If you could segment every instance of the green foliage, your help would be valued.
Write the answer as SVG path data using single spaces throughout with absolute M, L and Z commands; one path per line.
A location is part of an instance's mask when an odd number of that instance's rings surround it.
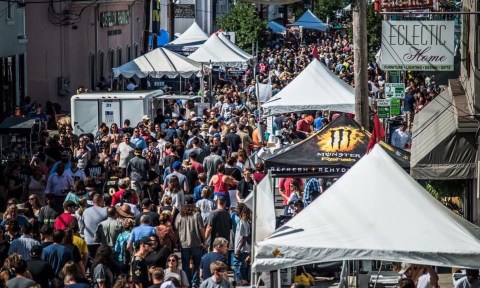
M 312 11 L 318 18 L 324 22 L 328 21 L 327 20 L 327 16 L 331 21 L 336 18 L 335 17 L 335 11 L 343 8 L 343 1 L 341 0 L 316 0 L 316 4 L 314 6 L 314 11 Z
M 374 60 L 377 53 L 381 46 L 381 30 L 382 16 L 374 11 L 374 5 L 367 5 L 367 38 L 368 60 Z M 353 39 L 353 28 L 354 27 L 350 26 L 347 32 L 350 38 Z
M 237 2 L 231 10 L 229 14 L 226 14 L 217 20 L 217 25 L 225 31 L 231 32 L 235 32 L 236 44 L 246 51 L 252 52 L 252 43 L 260 42 L 264 37 L 266 29 L 266 22 L 261 20 L 255 8 L 252 4 L 241 2 Z
M 374 59 L 375 55 L 378 51 L 381 46 L 381 32 L 382 26 L 381 28 L 382 17 L 380 14 L 376 13 L 374 9 L 374 5 L 367 5 L 367 34 L 368 42 L 367 42 L 369 54 L 369 59 Z
M 425 188 L 431 195 L 440 200 L 446 197 L 458 197 L 462 198 L 464 193 L 465 185 L 466 185 L 464 180 L 438 180 L 434 181 L 428 181 Z

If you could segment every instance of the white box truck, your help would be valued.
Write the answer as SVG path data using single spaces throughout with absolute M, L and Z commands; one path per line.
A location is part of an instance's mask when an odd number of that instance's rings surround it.
M 114 122 L 121 128 L 125 119 L 129 119 L 132 126 L 136 126 L 141 121 L 144 114 L 153 119 L 154 115 L 154 98 L 164 95 L 162 90 L 153 90 L 151 91 L 125 91 L 103 92 L 88 93 L 75 95 L 71 97 L 71 113 L 73 130 L 75 134 L 90 133 L 95 135 L 101 122 L 106 123 L 108 127 Z

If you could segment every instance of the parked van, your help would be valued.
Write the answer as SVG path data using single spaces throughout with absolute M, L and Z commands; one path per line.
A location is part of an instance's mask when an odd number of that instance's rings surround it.
M 88 93 L 75 95 L 71 97 L 71 113 L 73 130 L 75 134 L 90 133 L 95 134 L 101 122 L 106 123 L 109 128 L 112 123 L 116 123 L 121 128 L 125 119 L 129 119 L 132 126 L 136 126 L 141 121 L 143 116 L 146 115 L 151 119 L 155 117 L 154 98 L 164 95 L 162 90 L 153 90 L 151 91 L 125 91 L 103 92 Z

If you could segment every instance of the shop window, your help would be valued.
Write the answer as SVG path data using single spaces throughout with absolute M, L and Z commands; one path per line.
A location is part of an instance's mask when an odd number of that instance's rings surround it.
M 114 65 L 115 58 L 114 55 L 115 53 L 113 48 L 110 48 L 108 54 L 109 52 L 109 68 L 110 72 L 115 66 Z
M 131 57 L 131 46 L 129 43 L 126 47 L 126 58 L 127 60 L 125 61 L 130 62 L 132 60 Z
M 94 90 L 95 88 L 96 81 L 95 72 L 96 68 L 95 61 L 95 53 L 91 52 L 89 55 L 89 62 L 90 80 L 90 86 L 91 90 Z
M 98 66 L 99 78 L 105 77 L 104 76 L 104 66 L 105 62 L 104 51 L 102 50 L 101 49 L 98 53 Z
M 123 62 L 122 61 L 122 49 L 123 48 L 119 47 L 117 49 L 117 56 L 118 60 L 117 65 L 120 66 L 121 66 Z
M 134 45 L 134 56 L 135 58 L 139 57 L 139 45 L 140 44 L 136 43 Z

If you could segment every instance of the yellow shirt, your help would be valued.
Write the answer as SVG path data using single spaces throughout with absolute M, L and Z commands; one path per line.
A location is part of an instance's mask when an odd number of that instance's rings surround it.
M 80 254 L 88 254 L 88 250 L 87 245 L 85 241 L 85 240 L 80 237 L 76 235 L 74 235 L 73 238 L 73 243 L 79 250 Z

